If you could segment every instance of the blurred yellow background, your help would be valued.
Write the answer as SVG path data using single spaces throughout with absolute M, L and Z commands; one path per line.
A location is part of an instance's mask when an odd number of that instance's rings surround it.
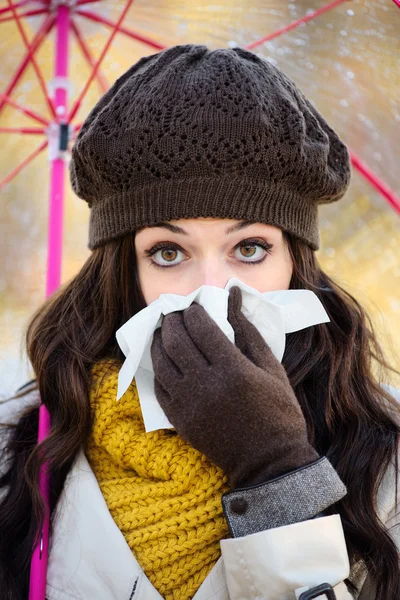
M 344 3 L 310 22 L 252 49 L 286 72 L 310 99 L 353 151 L 399 195 L 400 117 L 399 93 L 400 73 L 400 10 L 390 0 L 356 1 Z M 354 170 L 350 189 L 341 201 L 320 209 L 322 246 L 317 256 L 324 269 L 362 303 L 371 315 L 389 359 L 399 370 L 400 342 L 400 215 Z M 20 173 L 0 194 L 0 360 L 1 396 L 10 393 L 30 376 L 26 357 L 20 355 L 21 336 L 30 316 L 44 299 L 47 252 L 47 223 L 49 195 L 49 161 L 45 151 Z M 195 6 L 173 1 L 142 1 L 133 4 L 124 23 L 126 27 L 166 46 L 188 43 L 204 43 L 211 49 L 233 45 L 245 46 L 324 5 L 325 1 L 309 0 L 220 1 L 217 5 L 198 1 Z M 88 206 L 74 195 L 67 179 L 64 227 L 62 281 L 67 281 L 76 274 L 88 256 L 87 235 L 89 212 Z M 141 57 L 158 51 L 120 33 L 116 37 L 100 69 L 111 83 Z M 0 23 L 0 91 L 4 91 L 25 51 L 14 22 Z M 1 150 L 0 181 L 42 141 L 42 137 L 0 133 Z M 31 65 L 12 95 L 13 99 L 47 117 L 49 113 Z M 70 56 L 71 101 L 76 97 L 88 78 L 90 71 L 75 40 L 71 37 Z M 95 57 L 99 56 L 111 29 L 74 14 L 74 19 Z M 37 59 L 47 82 L 54 77 L 54 31 L 37 52 Z M 0 115 L 0 127 L 34 127 L 38 124 L 6 105 Z M 83 7 L 116 22 L 125 3 L 101 1 Z M 75 119 L 81 123 L 102 93 L 95 79 Z M 40 16 L 24 19 L 25 29 L 30 39 L 45 18 Z M 392 381 L 400 386 L 399 378 Z M 9 5 L 3 1 L 0 8 Z

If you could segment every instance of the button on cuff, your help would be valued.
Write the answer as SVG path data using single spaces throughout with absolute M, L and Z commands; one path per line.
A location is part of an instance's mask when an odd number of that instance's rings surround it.
M 238 497 L 231 500 L 230 504 L 230 508 L 233 513 L 239 515 L 244 515 L 248 507 L 248 502 L 243 498 Z

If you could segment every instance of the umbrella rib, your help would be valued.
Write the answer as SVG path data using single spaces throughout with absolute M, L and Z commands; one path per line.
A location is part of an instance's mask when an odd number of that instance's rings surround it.
M 136 33 L 132 31 L 125 27 L 119 27 L 118 29 L 119 33 L 121 33 L 136 40 L 144 43 L 156 49 L 162 50 L 167 47 L 146 37 Z M 90 20 L 100 23 L 109 27 L 115 27 L 115 23 L 108 19 L 102 16 L 92 12 L 80 9 L 77 9 L 75 13 Z
M 302 24 L 310 21 L 314 19 L 318 16 L 328 11 L 345 2 L 347 2 L 350 0 L 334 0 L 334 2 L 330 3 L 295 21 L 266 36 L 247 45 L 245 48 L 249 50 L 263 43 L 279 36 L 286 32 L 291 30 Z
M 0 133 L 11 133 L 32 134 L 45 134 L 46 132 L 47 131 L 43 128 L 18 128 L 0 127 Z
M 99 2 L 101 0 L 78 0 L 75 6 L 79 6 L 91 3 Z
M 51 113 L 54 118 L 58 118 L 57 117 L 53 103 L 47 92 L 45 83 L 43 77 L 37 64 L 36 60 L 31 52 L 30 55 L 30 61 L 34 68 L 45 97 L 47 103 L 49 107 Z M 19 16 L 11 3 L 11 0 L 8 0 L 9 5 L 12 7 L 12 11 L 15 17 L 16 23 L 27 50 L 31 51 L 31 46 L 27 38 L 24 30 L 21 23 Z
M 81 49 L 83 55 L 86 59 L 90 67 L 93 69 L 95 65 L 95 60 L 91 53 L 90 49 L 77 25 L 73 20 L 71 20 L 70 27 L 73 32 L 78 43 Z M 104 94 L 110 87 L 107 81 L 105 76 L 98 70 L 96 74 L 100 87 Z
M 85 95 L 93 79 L 96 75 L 101 64 L 119 28 L 129 9 L 133 2 L 133 0 L 128 0 L 117 22 L 114 26 L 112 31 L 98 59 L 86 84 L 75 102 L 68 119 L 68 123 L 70 123 L 76 114 Z
M 8 96 L 4 94 L 0 93 L 0 101 L 4 102 L 12 106 L 23 113 L 37 121 L 47 126 L 49 125 L 49 121 L 44 118 L 35 112 L 22 106 L 13 100 Z
M 377 177 L 366 164 L 362 162 L 360 158 L 352 152 L 350 152 L 351 160 L 352 163 L 355 167 L 373 187 L 379 191 L 381 195 L 383 195 L 398 213 L 400 214 L 400 197 L 397 197 L 394 191 L 387 186 L 384 181 Z
M 36 16 L 50 12 L 45 8 L 43 9 L 38 9 L 19 14 L 18 18 Z M 0 19 L 0 23 L 8 22 L 14 20 L 18 17 L 16 17 L 13 15 L 5 17 L 4 17 Z
M 46 36 L 51 30 L 54 24 L 54 17 L 49 15 L 43 22 L 32 41 L 31 50 L 27 52 L 14 74 L 9 85 L 5 91 L 5 96 L 10 96 L 26 69 L 29 63 L 31 54 L 37 51 Z M 1 101 L 0 100 L 0 113 L 5 102 Z
M 23 6 L 32 1 L 30 0 L 21 0 L 21 1 L 13 5 L 14 8 L 18 8 Z M 3 14 L 11 11 L 12 9 L 13 8 L 9 6 L 1 9 L 0 10 L 0 14 Z
M 40 153 L 46 148 L 48 144 L 48 140 L 46 139 L 27 157 L 10 173 L 0 182 L 0 191 L 18 174 L 20 173 L 22 169 L 26 166 Z

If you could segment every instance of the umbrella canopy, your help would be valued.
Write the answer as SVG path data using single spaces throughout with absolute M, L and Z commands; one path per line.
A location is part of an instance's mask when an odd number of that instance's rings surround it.
M 87 247 L 88 206 L 73 195 L 68 183 L 62 184 L 69 152 L 59 152 L 60 135 L 71 140 L 91 107 L 114 80 L 141 57 L 175 44 L 201 43 L 213 48 L 239 45 L 258 53 L 286 72 L 295 81 L 338 132 L 352 153 L 353 181 L 343 201 L 321 207 L 322 246 L 317 256 L 325 269 L 368 307 L 381 334 L 390 358 L 400 355 L 399 336 L 393 336 L 393 346 L 386 333 L 400 331 L 399 179 L 397 166 L 400 144 L 399 69 L 400 65 L 399 0 L 334 0 L 269 0 L 246 2 L 197 3 L 195 7 L 173 2 L 82 0 L 63 2 L 39 0 L 0 1 L 0 133 L 3 151 L 0 167 L 1 219 L 0 253 L 3 259 L 0 269 L 0 374 L 3 384 L 2 394 L 10 393 L 29 372 L 29 364 L 19 356 L 20 334 L 30 314 L 59 283 L 73 277 L 89 254 Z M 70 126 L 60 129 L 60 122 L 70 122 Z M 61 202 L 63 189 L 66 193 L 64 208 Z M 50 221 L 54 228 L 48 231 Z

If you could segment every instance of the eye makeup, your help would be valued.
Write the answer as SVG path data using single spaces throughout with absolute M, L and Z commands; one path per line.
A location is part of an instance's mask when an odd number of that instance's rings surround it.
M 145 255 L 150 258 L 150 265 L 162 269 L 176 267 L 185 262 L 185 259 L 173 264 L 172 261 L 167 261 L 164 265 L 158 263 L 152 258 L 158 253 L 166 250 L 168 251 L 185 253 L 184 249 L 178 244 L 174 242 L 161 241 L 144 251 Z M 247 265 L 259 265 L 264 262 L 264 261 L 271 252 L 273 245 L 268 243 L 263 238 L 248 238 L 239 242 L 233 249 L 233 251 L 241 248 L 253 246 L 259 248 L 264 251 L 262 258 L 255 260 L 244 260 L 238 259 L 239 263 Z

